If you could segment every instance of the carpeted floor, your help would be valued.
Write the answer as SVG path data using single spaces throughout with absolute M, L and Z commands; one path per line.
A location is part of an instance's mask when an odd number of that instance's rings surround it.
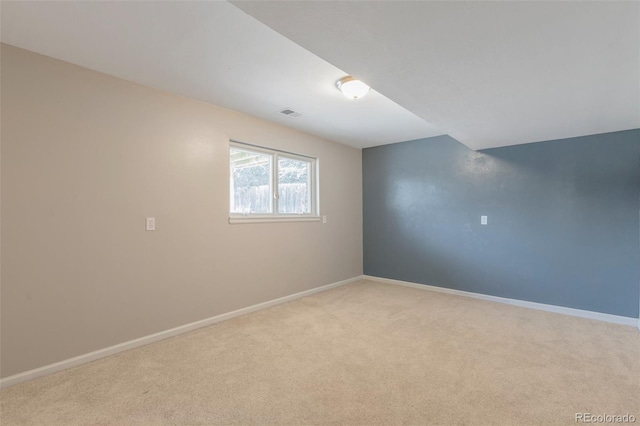
M 0 391 L 1 422 L 3 426 L 22 424 L 53 425 L 98 424 L 102 425 L 295 424 L 375 425 L 380 424 L 469 424 L 473 425 L 574 424 L 576 413 L 607 414 L 633 414 L 640 424 L 640 332 L 635 328 L 392 285 L 362 281 L 241 317 Z

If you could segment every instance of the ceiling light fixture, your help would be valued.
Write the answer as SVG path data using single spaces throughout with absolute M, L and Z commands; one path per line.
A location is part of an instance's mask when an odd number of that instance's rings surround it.
M 370 89 L 370 87 L 364 83 L 358 80 L 351 76 L 347 76 L 337 81 L 336 85 L 338 88 L 347 98 L 356 100 L 363 97 L 367 94 Z

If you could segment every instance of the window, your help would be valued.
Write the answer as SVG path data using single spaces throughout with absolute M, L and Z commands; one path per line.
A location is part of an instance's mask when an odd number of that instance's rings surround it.
M 230 222 L 263 222 L 289 220 L 318 220 L 316 179 L 317 159 L 296 154 L 264 148 L 232 141 L 230 145 Z

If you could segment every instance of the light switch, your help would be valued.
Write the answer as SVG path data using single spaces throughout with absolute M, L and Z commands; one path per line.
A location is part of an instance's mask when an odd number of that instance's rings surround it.
M 487 225 L 488 221 L 488 216 L 483 216 L 485 215 L 481 216 L 481 225 Z
M 155 231 L 155 218 L 153 217 L 147 217 L 146 220 L 146 230 L 149 231 Z

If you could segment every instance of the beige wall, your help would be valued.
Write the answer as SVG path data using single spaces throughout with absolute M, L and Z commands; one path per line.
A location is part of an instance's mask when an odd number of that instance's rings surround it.
M 361 151 L 225 109 L 148 88 L 2 44 L 1 73 L 2 92 L 1 167 L 2 200 L 1 377 L 5 377 L 122 342 L 290 294 L 360 275 L 362 271 L 362 222 Z M 320 157 L 320 213 L 328 216 L 328 222 L 228 225 L 228 142 L 229 138 Z M 144 217 L 156 216 L 157 232 L 144 232 Z

